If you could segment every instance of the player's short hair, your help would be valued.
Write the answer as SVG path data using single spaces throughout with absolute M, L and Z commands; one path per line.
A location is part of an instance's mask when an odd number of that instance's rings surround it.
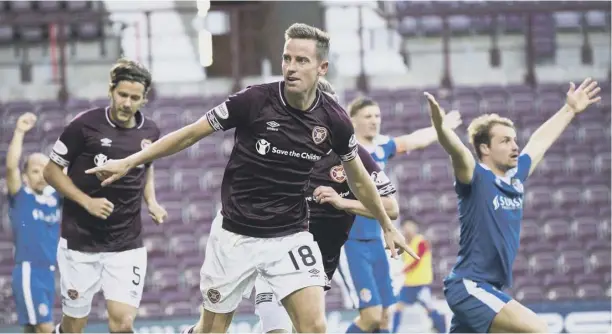
M 110 71 L 110 87 L 112 91 L 120 81 L 132 81 L 141 83 L 145 88 L 145 95 L 149 90 L 151 85 L 152 79 L 151 73 L 149 71 L 145 66 L 135 61 L 125 58 L 120 58 L 113 66 Z
M 302 23 L 293 23 L 285 32 L 285 42 L 289 39 L 305 39 L 312 40 L 316 41 L 317 47 L 317 56 L 319 60 L 325 60 L 328 58 L 330 41 L 330 37 L 328 33 L 322 30 L 312 26 Z
M 480 160 L 482 156 L 479 147 L 482 144 L 490 145 L 491 139 L 491 135 L 490 131 L 493 126 L 498 124 L 510 127 L 514 129 L 514 124 L 509 118 L 501 117 L 497 114 L 493 113 L 491 114 L 485 114 L 478 117 L 473 120 L 468 127 L 469 140 L 474 149 L 479 160 Z
M 371 106 L 377 106 L 378 104 L 373 100 L 367 97 L 357 97 L 348 106 L 350 118 L 356 116 L 361 109 Z

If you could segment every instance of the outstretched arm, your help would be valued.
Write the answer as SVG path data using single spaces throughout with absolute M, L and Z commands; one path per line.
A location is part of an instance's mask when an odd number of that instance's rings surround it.
M 102 182 L 102 186 L 108 185 L 124 176 L 129 170 L 136 166 L 167 156 L 174 154 L 181 151 L 214 132 L 214 131 L 205 115 L 197 121 L 189 125 L 168 134 L 142 150 L 123 159 L 119 160 L 109 161 L 105 165 L 90 169 L 85 172 L 88 174 L 93 174 L 99 172 L 103 173 L 107 178 Z
M 529 172 L 529 176 L 534 171 L 546 152 L 558 138 L 577 114 L 585 110 L 587 107 L 601 99 L 601 97 L 596 95 L 601 91 L 596 81 L 592 81 L 591 78 L 586 78 L 576 90 L 574 83 L 570 83 L 570 87 L 568 91 L 565 105 L 535 131 L 530 138 L 522 153 L 530 156 L 532 162 Z
M 475 165 L 475 160 L 470 151 L 461 141 L 461 140 L 453 130 L 444 124 L 444 116 L 445 114 L 433 96 L 426 92 L 425 95 L 427 98 L 429 103 L 430 115 L 433 127 L 436 131 L 438 140 L 444 149 L 450 156 L 455 176 L 461 183 L 467 184 L 471 183 L 472 178 Z
M 423 128 L 415 131 L 409 134 L 396 137 L 394 139 L 396 146 L 396 152 L 399 154 L 419 149 L 423 149 L 437 141 L 438 137 L 436 129 L 432 126 L 431 127 Z M 457 128 L 462 122 L 460 113 L 457 111 L 452 111 L 444 116 L 444 125 L 453 130 Z

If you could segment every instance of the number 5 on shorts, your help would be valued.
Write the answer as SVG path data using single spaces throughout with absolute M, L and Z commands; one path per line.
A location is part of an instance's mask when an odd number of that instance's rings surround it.
M 138 266 L 134 266 L 133 268 L 133 272 L 136 278 L 132 280 L 132 283 L 137 286 L 140 284 L 141 278 L 141 277 L 139 273 L 140 268 Z
M 305 245 L 298 248 L 297 252 L 301 259 L 301 261 L 304 265 L 308 267 L 312 266 L 316 264 L 316 259 L 311 249 L 308 245 Z M 300 268 L 293 251 L 288 252 L 295 269 L 299 271 Z

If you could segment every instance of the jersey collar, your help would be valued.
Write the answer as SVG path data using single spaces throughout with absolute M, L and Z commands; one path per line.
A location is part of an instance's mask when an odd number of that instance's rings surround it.
M 135 116 L 137 124 L 136 128 L 139 129 L 144 125 L 145 118 L 141 111 L 139 109 L 135 114 Z M 105 116 L 108 123 L 113 127 L 117 128 L 118 126 L 111 120 L 110 113 L 110 107 L 106 107 L 105 110 Z
M 280 99 L 282 103 L 285 107 L 297 110 L 289 105 L 285 100 L 283 86 L 284 88 L 284 81 L 279 81 L 279 93 Z M 311 106 L 306 112 L 310 112 L 314 110 L 318 104 L 321 97 L 321 93 L 319 89 L 317 87 L 316 92 L 316 98 L 314 102 Z
M 518 166 L 507 171 L 503 177 L 502 177 L 495 175 L 495 176 L 503 181 L 509 185 L 511 185 L 511 181 L 512 177 L 514 177 L 518 170 Z M 492 172 L 493 173 L 491 169 L 485 164 L 481 162 L 478 164 L 484 169 Z

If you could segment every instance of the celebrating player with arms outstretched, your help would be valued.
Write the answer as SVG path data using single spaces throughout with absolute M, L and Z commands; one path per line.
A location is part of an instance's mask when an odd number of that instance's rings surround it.
M 352 291 L 348 294 L 358 296 L 358 300 L 353 302 L 359 309 L 359 315 L 346 332 L 352 333 L 369 332 L 389 332 L 389 309 L 396 301 L 393 290 L 388 256 L 381 241 L 381 232 L 378 224 L 374 218 L 358 215 L 349 235 L 349 239 L 344 246 L 347 261 L 341 263 L 341 271 L 351 273 L 345 280 L 345 285 Z M 360 144 L 369 151 L 372 157 L 380 166 L 383 170 L 390 159 L 399 154 L 404 154 L 419 149 L 423 149 L 435 142 L 437 138 L 436 131 L 431 127 L 420 129 L 408 134 L 392 138 L 380 134 L 381 118 L 381 112 L 377 103 L 370 99 L 361 97 L 354 100 L 349 107 L 350 116 L 355 128 L 356 136 Z M 461 124 L 461 115 L 456 110 L 445 116 L 445 122 L 450 128 L 455 128 Z
M 222 185 L 222 228 L 211 232 L 201 273 L 201 289 L 204 296 L 203 311 L 199 321 L 190 331 L 197 332 L 225 332 L 243 295 L 251 290 L 258 273 L 265 279 L 288 312 L 298 332 L 326 332 L 322 286 L 326 284 L 320 250 L 308 230 L 308 207 L 304 194 L 314 164 L 333 151 L 341 158 L 349 183 L 355 194 L 381 222 L 387 243 L 396 256 L 396 246 L 408 251 L 404 239 L 386 214 L 376 187 L 357 155 L 357 145 L 351 123 L 344 111 L 331 97 L 317 90 L 317 79 L 326 74 L 328 66 L 329 38 L 325 32 L 305 24 L 294 24 L 286 31 L 282 68 L 284 81 L 253 86 L 231 96 L 222 104 L 209 111 L 199 120 L 164 137 L 141 152 L 90 170 L 87 173 L 106 172 L 113 174 L 102 183 L 109 184 L 122 177 L 133 167 L 180 151 L 214 132 L 235 128 L 235 144 L 224 174 Z
M 106 188 L 100 186 L 101 175 L 86 175 L 84 170 L 102 165 L 110 159 L 119 159 L 136 152 L 158 139 L 160 133 L 158 127 L 140 111 L 151 84 L 151 76 L 148 70 L 139 64 L 122 58 L 111 70 L 109 94 L 111 102 L 110 107 L 91 109 L 80 114 L 68 124 L 54 146 L 50 158 L 52 162 L 45 167 L 44 174 L 46 180 L 65 197 L 63 209 L 61 236 L 57 254 L 61 286 L 63 317 L 60 324 L 56 327 L 58 332 L 82 332 L 86 325 L 93 297 L 99 290 L 103 291 L 107 304 L 110 332 L 131 332 L 133 324 L 142 295 L 147 265 L 147 253 L 142 241 L 141 209 L 143 197 L 156 222 L 161 223 L 167 212 L 156 202 L 153 178 L 153 168 L 149 165 L 140 165 L 117 184 Z M 61 169 L 68 167 L 68 176 Z
M 477 161 L 454 132 L 443 124 L 444 112 L 432 96 L 425 92 L 429 102 L 432 123 L 437 131 L 439 141 L 450 156 L 456 179 L 454 187 L 459 199 L 460 247 L 457 262 L 444 282 L 444 292 L 448 303 L 454 314 L 451 325 L 451 332 L 476 332 L 545 333 L 547 329 L 546 323 L 533 312 L 500 290 L 512 284 L 512 266 L 518 250 L 523 207 L 524 183 L 539 163 L 547 150 L 561 134 L 575 116 L 600 99 L 597 95 L 600 89 L 594 81 L 586 78 L 577 89 L 571 82 L 565 105 L 554 115 L 535 131 L 520 154 L 513 122 L 494 114 L 483 115 L 475 119 L 468 128 L 469 137 L 477 156 Z

